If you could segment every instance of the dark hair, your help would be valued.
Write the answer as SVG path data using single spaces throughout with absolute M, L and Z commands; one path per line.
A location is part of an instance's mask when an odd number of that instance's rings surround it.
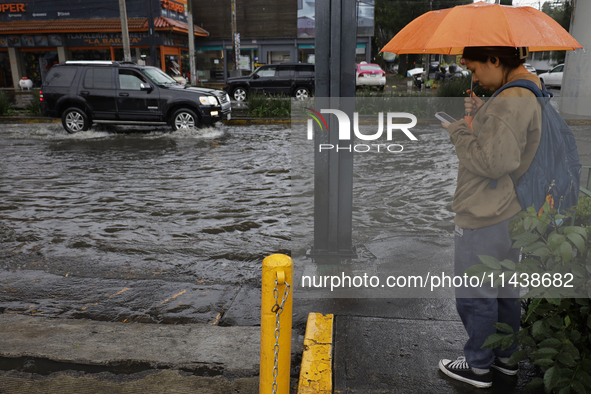
M 508 71 L 515 69 L 525 62 L 525 58 L 520 58 L 520 52 L 519 48 L 507 47 L 465 47 L 463 53 L 463 58 L 470 61 L 477 61 L 485 64 L 490 58 L 497 58 L 502 66 Z

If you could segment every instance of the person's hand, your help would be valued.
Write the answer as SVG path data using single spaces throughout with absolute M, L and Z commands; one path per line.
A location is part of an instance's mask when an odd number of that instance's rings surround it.
M 473 116 L 484 103 L 484 101 L 476 96 L 468 89 L 467 92 L 468 93 L 470 97 L 465 98 L 465 113 Z
M 450 123 L 443 122 L 441 123 L 442 127 L 443 127 L 447 130 L 450 125 Z

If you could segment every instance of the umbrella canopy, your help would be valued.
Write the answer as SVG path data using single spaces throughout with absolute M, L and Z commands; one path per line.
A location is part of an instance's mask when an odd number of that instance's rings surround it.
M 464 47 L 494 46 L 527 47 L 532 51 L 574 50 L 582 47 L 570 34 L 548 15 L 531 7 L 516 7 L 480 2 L 477 3 L 429 12 L 415 19 L 401 30 L 381 51 L 401 54 L 422 53 L 458 55 L 462 53 Z

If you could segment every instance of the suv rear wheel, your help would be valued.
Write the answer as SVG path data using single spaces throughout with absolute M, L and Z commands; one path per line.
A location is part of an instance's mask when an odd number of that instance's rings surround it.
M 233 90 L 232 95 L 232 96 L 236 102 L 237 101 L 241 102 L 246 100 L 247 96 L 247 90 L 243 87 L 238 87 Z
M 294 97 L 299 100 L 303 100 L 308 98 L 309 96 L 310 98 L 310 92 L 307 88 L 303 87 L 297 87 L 294 92 Z
M 180 129 L 197 128 L 199 125 L 199 121 L 197 115 L 193 111 L 189 109 L 182 108 L 176 111 L 175 111 L 171 119 L 171 125 L 174 132 Z
M 90 127 L 90 123 L 88 118 L 85 112 L 79 108 L 75 107 L 71 107 L 64 111 L 62 115 L 62 122 L 63 126 L 68 133 L 75 133 L 88 130 Z

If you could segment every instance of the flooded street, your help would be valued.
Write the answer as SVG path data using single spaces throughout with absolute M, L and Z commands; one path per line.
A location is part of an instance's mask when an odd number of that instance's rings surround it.
M 119 128 L 120 133 L 94 130 L 74 135 L 67 135 L 60 124 L 38 124 L 34 125 L 3 125 L 0 134 L 1 180 L 0 189 L 0 306 L 14 311 L 61 314 L 77 308 L 83 317 L 93 305 L 99 318 L 124 320 L 151 306 L 152 300 L 146 300 L 154 294 L 159 302 L 169 296 L 168 282 L 181 282 L 213 287 L 210 292 L 224 293 L 223 300 L 231 299 L 231 287 L 243 283 L 259 283 L 261 259 L 274 252 L 288 252 L 290 206 L 289 201 L 289 130 L 282 127 L 219 127 L 171 134 L 164 128 L 148 132 Z M 132 300 L 122 300 L 117 312 L 100 311 L 100 303 L 120 290 L 139 286 L 146 280 L 162 282 L 144 283 L 147 293 L 142 292 Z M 182 302 L 194 303 L 199 297 L 186 291 Z M 35 286 L 42 287 L 45 294 L 34 293 Z M 215 317 L 220 311 L 207 311 Z M 162 320 L 158 316 L 146 320 Z M 23 282 L 36 283 L 25 287 Z
M 259 289 L 262 259 L 272 253 L 299 254 L 311 246 L 313 183 L 310 145 L 297 127 L 281 126 L 226 126 L 173 133 L 164 128 L 147 131 L 139 129 L 95 130 L 73 135 L 67 134 L 59 123 L 2 125 L 0 132 L 0 313 L 11 313 L 154 323 L 219 323 L 242 289 Z M 420 125 L 413 129 L 419 141 L 403 141 L 404 152 L 355 155 L 353 235 L 361 259 L 371 259 L 363 244 L 393 234 L 449 236 L 453 231 L 453 214 L 450 209 L 455 185 L 457 159 L 447 135 L 438 125 Z M 575 136 L 585 144 L 579 148 L 584 166 L 590 164 L 588 126 L 574 126 Z

